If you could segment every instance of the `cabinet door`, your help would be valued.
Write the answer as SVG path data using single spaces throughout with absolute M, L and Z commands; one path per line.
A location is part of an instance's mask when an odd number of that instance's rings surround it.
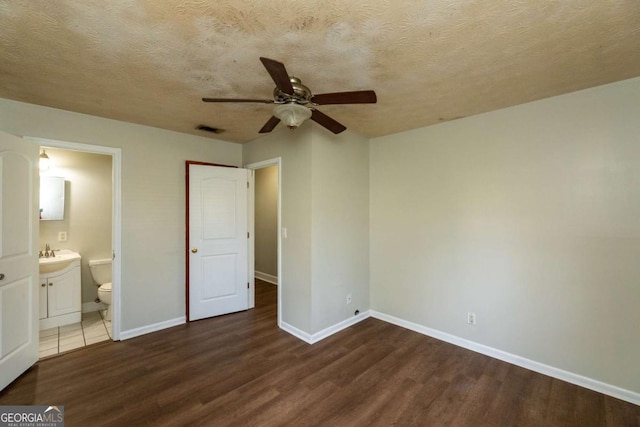
M 80 267 L 76 267 L 62 275 L 48 278 L 48 317 L 52 317 L 80 311 L 81 305 Z
M 48 306 L 47 287 L 47 283 L 46 278 L 40 278 L 39 291 L 39 319 L 43 319 L 48 317 Z

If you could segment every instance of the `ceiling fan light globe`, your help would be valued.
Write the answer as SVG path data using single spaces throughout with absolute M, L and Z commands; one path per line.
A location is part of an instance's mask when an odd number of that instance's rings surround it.
M 281 120 L 284 125 L 291 129 L 294 129 L 301 125 L 304 121 L 310 118 L 312 114 L 310 109 L 304 106 L 294 103 L 289 103 L 276 106 L 274 109 L 274 116 Z

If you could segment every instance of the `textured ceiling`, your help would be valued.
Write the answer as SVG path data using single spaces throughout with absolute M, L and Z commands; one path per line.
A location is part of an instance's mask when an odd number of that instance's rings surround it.
M 107 0 L 1 0 L 0 5 L 0 97 L 200 135 L 211 136 L 194 128 L 201 123 L 226 130 L 214 138 L 238 142 L 254 140 L 274 107 L 267 104 L 203 104 L 201 97 L 271 98 L 274 84 L 258 59 L 261 55 L 283 62 L 289 73 L 298 77 L 315 93 L 375 89 L 379 104 L 326 106 L 319 109 L 363 136 L 376 137 L 523 103 L 640 75 L 640 0 L 349 0 Z

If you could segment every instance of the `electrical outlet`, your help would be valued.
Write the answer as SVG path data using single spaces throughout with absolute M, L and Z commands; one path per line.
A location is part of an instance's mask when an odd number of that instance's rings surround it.
M 58 233 L 58 240 L 59 242 L 63 242 L 67 241 L 67 233 L 64 231 Z
M 350 292 L 349 294 L 347 294 L 346 298 L 346 302 L 347 304 L 351 304 L 352 300 L 352 296 Z
M 476 323 L 476 314 L 472 312 L 468 312 L 467 317 L 467 323 L 473 325 L 477 324 Z

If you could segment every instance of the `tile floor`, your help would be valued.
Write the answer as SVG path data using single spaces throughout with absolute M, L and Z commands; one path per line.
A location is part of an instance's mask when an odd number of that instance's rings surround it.
M 82 313 L 82 322 L 43 330 L 40 330 L 39 345 L 39 354 L 40 358 L 46 357 L 99 342 L 111 339 L 111 321 L 104 321 L 100 311 L 96 312 Z

